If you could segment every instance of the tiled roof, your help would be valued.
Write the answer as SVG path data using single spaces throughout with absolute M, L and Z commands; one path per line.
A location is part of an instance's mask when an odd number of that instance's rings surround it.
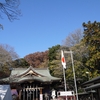
M 2 78 L 3 82 L 5 79 L 5 81 L 16 82 L 21 83 L 19 82 L 29 81 L 33 81 L 48 82 L 59 81 L 62 79 L 60 78 L 54 77 L 50 75 L 49 70 L 48 68 L 34 68 L 31 66 L 28 68 L 13 68 L 13 71 L 12 69 L 11 74 L 9 78 L 3 79 Z

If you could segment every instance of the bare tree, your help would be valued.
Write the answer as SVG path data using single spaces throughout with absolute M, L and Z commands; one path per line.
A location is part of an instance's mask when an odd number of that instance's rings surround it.
M 20 3 L 19 0 L 4 0 L 4 2 L 0 2 L 0 18 L 3 18 L 4 13 L 8 18 L 11 22 L 12 21 L 16 19 L 18 19 L 18 18 L 21 14 L 20 10 L 18 8 Z M 0 29 L 1 27 L 3 29 L 2 25 L 0 25 Z
M 3 27 L 0 23 L 0 29 L 3 29 Z
M 81 29 L 78 29 L 72 33 L 69 34 L 69 37 L 68 35 L 64 41 L 63 40 L 63 45 L 69 47 L 75 46 L 76 44 L 80 43 L 81 39 L 83 38 L 83 34 Z
M 10 64 L 11 61 L 17 59 L 18 57 L 18 56 L 14 50 L 14 48 L 6 44 L 4 45 L 0 44 L 0 65 L 4 65 L 6 62 Z

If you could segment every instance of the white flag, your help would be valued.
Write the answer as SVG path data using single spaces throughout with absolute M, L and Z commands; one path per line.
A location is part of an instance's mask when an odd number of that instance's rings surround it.
M 61 52 L 61 60 L 63 68 L 66 69 L 66 64 L 64 54 L 62 49 Z

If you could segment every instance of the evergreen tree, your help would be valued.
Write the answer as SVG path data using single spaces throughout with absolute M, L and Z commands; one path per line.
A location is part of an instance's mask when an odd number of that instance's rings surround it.
M 86 65 L 90 70 L 92 72 L 93 76 L 97 76 L 99 72 L 100 68 L 100 22 L 96 22 L 96 21 L 92 23 L 90 21 L 87 23 L 83 23 L 84 31 L 84 36 L 83 41 L 85 44 L 88 51 L 87 62 L 86 60 Z
M 60 56 L 60 45 L 54 45 L 56 46 L 51 46 L 53 47 L 49 48 L 48 54 L 49 62 L 49 66 L 50 72 L 52 76 L 61 77 L 62 77 L 62 70 Z

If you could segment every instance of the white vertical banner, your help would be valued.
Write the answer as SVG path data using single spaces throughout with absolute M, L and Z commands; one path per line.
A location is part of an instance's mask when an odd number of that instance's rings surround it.
M 43 94 L 40 94 L 40 100 L 43 100 Z
M 63 50 L 61 50 L 61 60 L 63 68 L 66 69 L 66 63 Z

